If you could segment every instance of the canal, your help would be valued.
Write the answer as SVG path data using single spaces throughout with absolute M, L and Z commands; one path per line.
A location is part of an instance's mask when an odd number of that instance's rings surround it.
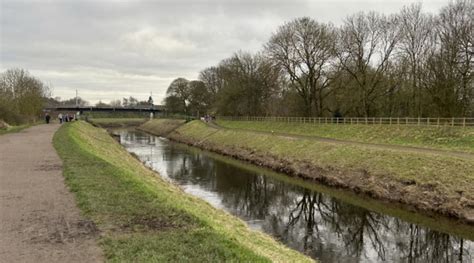
M 200 197 L 219 209 L 223 209 L 245 221 L 253 229 L 262 231 L 274 237 L 286 245 L 323 262 L 474 262 L 474 243 L 472 239 L 473 228 L 468 226 L 446 225 L 441 224 L 443 232 L 435 230 L 423 224 L 412 223 L 424 221 L 416 216 L 416 220 L 406 221 L 400 218 L 359 206 L 347 201 L 348 197 L 337 193 L 318 189 L 314 185 L 234 160 L 142 132 L 133 130 L 117 130 L 121 143 L 130 152 L 134 153 L 143 162 L 167 180 L 179 185 L 185 192 Z M 456 235 L 468 231 L 467 235 Z

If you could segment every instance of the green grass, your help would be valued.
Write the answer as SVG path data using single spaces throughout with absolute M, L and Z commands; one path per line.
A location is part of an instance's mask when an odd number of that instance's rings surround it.
M 444 126 L 440 127 L 431 126 L 399 125 L 362 125 L 310 124 L 298 123 L 243 121 L 230 121 L 218 120 L 217 123 L 222 126 L 228 128 L 252 130 L 271 132 L 271 131 L 299 135 L 306 135 L 346 140 L 362 142 L 400 145 L 439 149 L 462 151 L 474 153 L 474 128 L 470 127 L 465 128 Z
M 358 146 L 328 143 L 313 140 L 289 138 L 251 132 L 243 130 L 216 130 L 198 121 L 194 121 L 177 129 L 178 133 L 193 141 L 199 142 L 204 140 L 213 144 L 232 149 L 250 149 L 257 153 L 269 156 L 274 156 L 280 159 L 291 161 L 308 162 L 316 167 L 320 167 L 329 170 L 350 171 L 366 171 L 373 177 L 382 179 L 391 178 L 398 181 L 414 181 L 418 185 L 432 185 L 444 195 L 455 199 L 459 196 L 457 191 L 464 191 L 464 197 L 470 200 L 474 200 L 474 164 L 472 160 L 421 153 L 409 153 Z
M 36 123 L 34 124 L 26 124 L 15 126 L 10 126 L 9 128 L 5 129 L 0 129 L 0 135 L 4 135 L 5 134 L 18 132 L 25 129 L 37 124 L 39 124 L 40 123 Z
M 260 232 L 252 231 L 240 220 L 218 209 L 199 199 L 186 194 L 177 187 L 163 180 L 130 155 L 103 130 L 81 121 L 63 125 L 54 136 L 54 145 L 63 161 L 63 172 L 70 190 L 75 194 L 77 203 L 85 216 L 93 220 L 103 233 L 100 242 L 107 260 L 114 262 L 216 262 L 226 261 L 251 262 L 275 261 L 279 262 L 312 261 L 303 255 L 284 246 Z
M 146 131 L 159 136 L 165 135 L 169 133 L 178 127 L 186 122 L 185 120 L 181 119 L 154 119 L 143 124 L 138 128 L 141 130 Z

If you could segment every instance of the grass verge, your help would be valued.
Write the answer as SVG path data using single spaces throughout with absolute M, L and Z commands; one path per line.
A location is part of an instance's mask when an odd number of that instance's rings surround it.
M 242 130 L 217 130 L 198 121 L 194 121 L 178 128 L 175 132 L 170 134 L 170 138 L 210 150 L 229 155 L 283 172 L 294 175 L 320 181 L 333 186 L 348 188 L 356 192 L 361 192 L 373 197 L 412 205 L 421 210 L 431 211 L 463 219 L 474 224 L 474 172 L 474 161 L 466 159 L 420 153 L 410 153 L 348 145 L 335 144 L 310 140 L 256 133 Z
M 40 123 L 36 123 L 32 124 L 27 124 L 15 126 L 11 126 L 8 128 L 4 129 L 0 129 L 0 135 L 4 135 L 5 134 L 18 132 L 27 128 L 31 127 L 31 126 L 39 124 Z
M 163 180 L 133 157 L 107 134 L 105 130 L 96 128 L 87 123 L 80 121 L 62 126 L 54 136 L 54 145 L 63 161 L 63 171 L 67 184 L 76 197 L 78 205 L 86 217 L 92 219 L 103 233 L 100 243 L 109 262 L 138 262 L 161 261 L 179 262 L 240 261 L 256 261 L 299 262 L 312 261 L 303 255 L 280 244 L 268 236 L 251 230 L 240 220 L 222 211 L 215 209 L 206 202 L 186 194 L 177 187 Z
M 218 120 L 217 123 L 222 126 L 227 128 L 251 130 L 271 132 L 271 131 L 299 135 L 323 137 L 330 138 L 370 143 L 390 144 L 449 150 L 463 151 L 467 152 L 474 153 L 474 128 L 470 127 L 452 127 L 446 126 L 438 127 L 430 126 L 398 125 L 358 125 L 314 124 L 275 122 L 239 121 L 232 121 Z

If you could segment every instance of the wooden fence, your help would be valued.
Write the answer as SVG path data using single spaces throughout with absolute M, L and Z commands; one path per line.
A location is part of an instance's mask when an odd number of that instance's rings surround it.
M 328 118 L 320 117 L 276 117 L 270 116 L 266 117 L 250 116 L 220 116 L 216 118 L 221 120 L 242 121 L 257 121 L 261 122 L 265 121 L 276 122 L 297 123 L 320 124 L 331 124 L 340 125 L 354 124 L 375 125 L 373 124 L 382 125 L 415 125 L 438 126 L 474 127 L 474 118 L 421 118 L 399 117 L 354 117 L 336 118 L 326 117 Z

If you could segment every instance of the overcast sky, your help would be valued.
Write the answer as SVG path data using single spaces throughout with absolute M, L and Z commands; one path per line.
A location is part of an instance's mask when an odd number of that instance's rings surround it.
M 260 50 L 271 34 L 283 23 L 297 17 L 308 16 L 322 22 L 330 22 L 339 25 L 345 16 L 356 12 L 374 10 L 386 13 L 397 12 L 402 6 L 416 1 L 338 0 L 334 1 L 300 0 L 273 1 L 201 0 L 196 1 L 186 0 L 163 1 L 157 0 L 128 0 L 50 1 L 0 0 L 0 71 L 10 68 L 23 68 L 53 86 L 53 95 L 66 99 L 74 97 L 76 88 L 81 97 L 93 103 L 132 96 L 145 101 L 152 91 L 155 102 L 161 102 L 170 82 L 177 77 L 196 79 L 200 70 L 217 64 L 220 60 L 230 56 L 238 50 L 255 52 Z M 447 1 L 422 1 L 425 12 L 437 12 Z

